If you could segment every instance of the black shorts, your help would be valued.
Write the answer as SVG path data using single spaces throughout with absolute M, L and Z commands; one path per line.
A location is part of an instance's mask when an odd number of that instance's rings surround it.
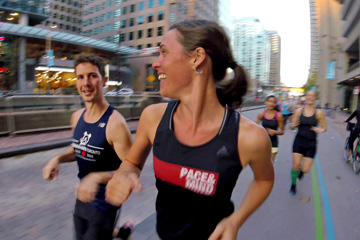
M 117 219 L 119 211 L 110 210 L 108 211 L 103 211 L 87 203 L 82 202 L 77 199 L 76 201 L 74 213 L 74 223 L 75 227 L 76 239 L 80 240 L 112 240 L 112 235 Z
M 316 140 L 309 141 L 308 139 L 305 139 L 297 135 L 295 138 L 293 145 L 293 153 L 297 153 L 301 154 L 305 157 L 312 158 L 315 156 L 317 148 L 317 144 Z

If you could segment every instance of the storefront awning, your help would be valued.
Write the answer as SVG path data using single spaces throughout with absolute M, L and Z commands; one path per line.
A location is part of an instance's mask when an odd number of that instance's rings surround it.
M 37 27 L 25 26 L 10 23 L 6 23 L 0 22 L 0 33 L 32 38 L 46 39 L 46 38 L 51 36 L 52 41 L 67 43 L 76 45 L 85 46 L 116 53 L 120 52 L 120 54 L 126 55 L 130 55 L 140 53 L 140 50 L 139 50 L 125 46 L 120 46 L 117 44 L 82 36 L 74 34 L 50 30 Z

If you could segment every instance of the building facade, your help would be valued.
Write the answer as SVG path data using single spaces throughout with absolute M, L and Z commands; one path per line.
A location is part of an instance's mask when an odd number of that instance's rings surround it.
M 343 23 L 341 19 L 341 3 L 337 0 L 315 0 L 310 2 L 309 6 L 311 14 L 310 15 L 311 19 L 312 41 L 311 63 L 310 72 L 313 71 L 317 85 L 316 89 L 318 98 L 318 104 L 322 107 L 328 106 L 333 107 L 338 106 L 340 99 L 338 92 L 337 78 L 340 77 L 336 73 L 337 69 L 341 68 L 341 63 L 336 61 L 342 50 L 343 40 L 342 33 Z
M 83 5 L 82 0 L 50 0 L 50 13 L 49 18 L 42 22 L 41 26 L 42 24 L 46 28 L 52 28 L 56 27 L 58 29 L 63 32 L 82 34 L 82 17 L 83 11 L 82 13 Z
M 270 61 L 270 44 L 268 35 L 263 24 L 256 18 L 250 17 L 252 18 L 244 18 L 236 20 L 233 38 L 234 44 L 233 49 L 235 58 L 238 63 L 245 67 L 249 74 L 251 78 L 251 82 L 250 82 L 252 93 L 255 95 L 257 91 L 261 91 L 263 85 L 269 85 Z
M 336 60 L 336 79 L 338 86 L 341 106 L 348 108 L 352 111 L 358 108 L 360 100 L 359 99 L 360 77 L 360 1 L 346 0 L 338 0 L 336 2 L 341 4 L 342 8 L 340 12 L 341 14 L 341 20 L 345 22 L 342 24 L 341 33 L 343 40 L 341 44 L 341 51 Z
M 319 12 L 320 14 L 318 2 L 315 0 L 309 0 L 310 14 L 310 18 L 311 38 L 311 57 L 310 61 L 309 78 L 317 76 L 319 68 L 320 51 L 319 42 Z
M 270 69 L 268 86 L 270 87 L 274 87 L 276 88 L 281 86 L 280 83 L 280 76 L 281 56 L 281 39 L 277 31 L 268 31 L 268 35 L 270 43 Z

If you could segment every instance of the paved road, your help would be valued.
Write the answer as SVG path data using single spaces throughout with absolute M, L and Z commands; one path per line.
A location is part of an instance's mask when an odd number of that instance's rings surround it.
M 273 240 L 292 239 L 296 240 L 311 239 L 325 239 L 356 240 L 360 239 L 360 209 L 359 205 L 360 199 L 360 175 L 355 175 L 349 166 L 341 160 L 343 144 L 346 134 L 343 130 L 344 126 L 340 120 L 329 120 L 330 125 L 327 133 L 320 135 L 317 161 L 311 174 L 307 174 L 302 182 L 298 182 L 298 195 L 292 196 L 288 193 L 290 182 L 291 154 L 291 145 L 295 134 L 287 128 L 284 136 L 280 136 L 280 150 L 275 164 L 276 178 L 274 189 L 268 199 L 248 220 L 240 230 L 238 239 L 265 240 Z M 59 180 L 51 182 L 43 181 L 41 175 L 41 169 L 51 157 L 65 150 L 65 147 L 51 150 L 2 159 L 0 163 L 0 239 L 10 240 L 15 239 L 27 240 L 32 239 L 72 239 L 72 221 L 71 216 L 75 200 L 74 193 L 74 187 L 77 183 L 76 172 L 76 163 L 62 164 Z M 155 224 L 155 203 L 156 192 L 152 167 L 152 162 L 149 157 L 141 177 L 145 189 L 141 193 L 132 195 L 123 208 L 119 224 L 133 218 L 138 223 L 136 231 L 132 239 L 137 240 L 157 240 L 154 228 Z M 241 174 L 233 195 L 235 206 L 239 205 L 252 178 L 251 170 L 247 167 Z M 249 119 L 255 119 L 259 110 L 244 113 Z

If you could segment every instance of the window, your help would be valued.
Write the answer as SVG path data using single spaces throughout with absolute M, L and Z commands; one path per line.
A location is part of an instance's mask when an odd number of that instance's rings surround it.
M 109 36 L 107 36 L 106 39 L 107 42 L 111 42 L 111 37 Z
M 144 31 L 140 30 L 138 32 L 138 39 L 141 39 L 142 37 L 142 32 Z
M 133 32 L 129 32 L 129 41 L 133 40 Z
M 105 28 L 106 27 L 102 26 L 100 28 L 100 33 L 104 33 L 105 32 Z
M 123 7 L 122 12 L 123 15 L 125 15 L 127 11 L 127 7 Z
M 153 47 L 152 46 L 152 44 L 147 44 L 147 48 Z
M 139 25 L 144 23 L 144 16 L 138 16 L 138 20 L 137 20 Z
M 139 49 L 142 49 L 142 45 L 138 45 L 137 48 L 137 49 L 141 50 Z
M 163 27 L 158 27 L 157 30 L 157 36 L 162 36 L 163 34 Z
M 148 6 L 149 8 L 153 8 L 153 4 L 154 6 L 153 1 L 154 0 L 148 0 Z
M 158 21 L 160 21 L 164 19 L 164 11 L 160 11 L 158 15 Z
M 120 34 L 120 42 L 124 42 L 125 40 L 125 33 L 121 33 L 123 34 Z
M 125 28 L 126 26 L 126 20 L 122 20 L 121 23 L 121 28 Z
M 139 10 L 139 11 L 144 10 L 144 2 L 139 2 L 139 8 L 138 6 Z
M 108 24 L 106 27 L 106 31 L 109 32 L 112 30 L 112 24 Z
M 108 12 L 107 14 L 107 18 L 109 21 L 112 17 L 112 12 Z
M 164 5 L 164 0 L 159 0 L 158 5 L 160 6 Z
M 158 42 L 157 44 L 158 48 L 161 44 L 161 42 Z
M 136 12 L 135 11 L 135 4 L 132 4 L 130 7 L 130 13 Z
M 121 35 L 117 34 L 113 36 L 113 41 L 114 43 L 118 43 L 119 41 L 120 36 Z
M 134 26 L 134 22 L 135 22 L 134 18 L 130 18 L 130 26 Z
M 148 15 L 148 22 L 152 22 L 153 20 L 153 14 L 151 13 L 149 14 Z
M 147 38 L 152 37 L 152 28 L 149 28 L 147 31 L 147 37 L 149 37 Z
M 102 14 L 101 17 L 101 21 L 105 21 L 105 14 Z
M 119 17 L 121 15 L 121 11 L 122 10 L 119 9 L 115 10 L 115 14 L 114 12 L 115 17 Z

